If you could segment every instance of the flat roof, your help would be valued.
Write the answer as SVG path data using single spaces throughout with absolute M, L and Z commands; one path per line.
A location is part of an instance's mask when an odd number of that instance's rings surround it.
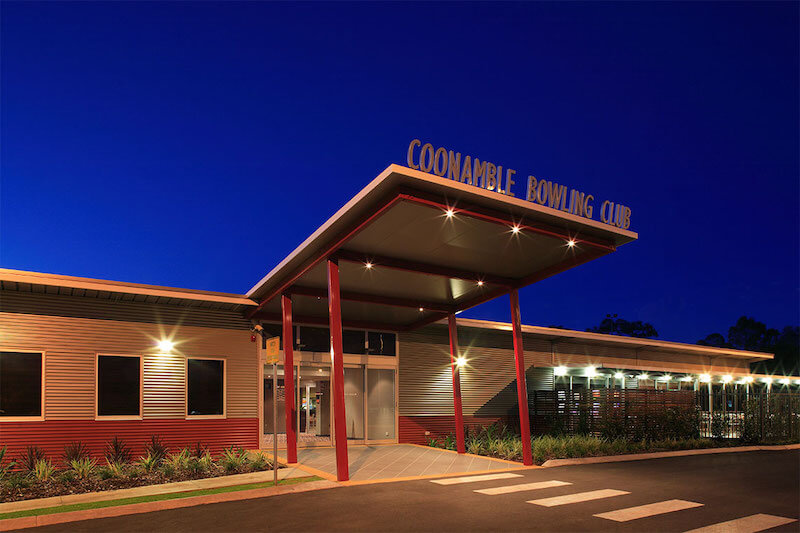
M 293 314 L 310 322 L 328 320 L 326 258 L 333 257 L 339 260 L 343 323 L 404 331 L 432 323 L 451 313 L 469 308 L 607 254 L 638 237 L 636 233 L 556 209 L 393 164 L 388 167 L 246 293 L 260 304 L 254 318 L 270 319 L 280 315 L 280 293 L 293 294 Z
M 648 349 L 656 351 L 665 351 L 715 357 L 728 357 L 748 359 L 755 361 L 773 359 L 775 355 L 768 353 L 715 347 L 644 338 L 632 337 L 547 327 L 523 325 L 521 331 L 550 341 L 576 341 L 594 344 L 622 347 L 634 349 Z M 457 318 L 458 326 L 507 331 L 511 331 L 512 324 L 508 323 L 473 319 L 467 319 Z
M 206 307 L 220 307 L 255 306 L 257 303 L 243 295 L 141 284 L 43 273 L 0 268 L 0 289 L 27 292 L 53 294 L 63 294 L 73 296 L 85 296 L 104 299 L 128 299 L 132 301 L 143 301 L 149 303 L 172 304 L 208 303 L 221 305 Z M 140 298 L 126 298 L 126 296 L 139 296 Z
M 210 308 L 238 309 L 245 313 L 256 306 L 256 302 L 245 295 L 150 285 L 0 268 L 0 289 L 31 293 L 52 294 L 173 305 L 191 305 Z M 772 354 L 706 346 L 651 339 L 628 337 L 530 325 L 522 325 L 522 332 L 551 341 L 579 341 L 601 345 L 634 348 L 642 348 L 699 355 L 732 357 L 756 361 L 774 358 Z M 464 327 L 504 331 L 511 331 L 511 323 L 475 319 L 457 318 L 458 326 Z M 301 324 L 308 322 L 296 321 Z

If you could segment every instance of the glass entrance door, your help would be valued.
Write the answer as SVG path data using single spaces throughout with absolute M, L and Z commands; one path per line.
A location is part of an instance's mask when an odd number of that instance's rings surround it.
M 323 446 L 331 446 L 331 391 L 330 370 L 328 366 L 321 364 L 315 364 L 301 363 L 298 368 L 298 393 L 299 403 L 297 407 L 298 415 L 298 446 L 302 447 Z
M 349 364 L 344 367 L 345 418 L 347 438 L 351 443 L 388 442 L 396 440 L 396 370 Z M 334 427 L 331 374 L 329 364 L 302 361 L 294 368 L 296 417 L 293 422 L 297 432 L 297 447 L 331 446 Z M 266 443 L 271 444 L 273 436 L 273 394 L 272 365 L 264 365 L 263 427 Z M 279 365 L 277 376 L 277 429 L 279 446 L 284 448 L 286 443 L 285 390 L 283 365 Z

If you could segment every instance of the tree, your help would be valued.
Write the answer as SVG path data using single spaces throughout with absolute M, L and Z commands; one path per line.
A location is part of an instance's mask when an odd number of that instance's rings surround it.
M 700 345 L 716 347 L 730 347 L 727 342 L 725 338 L 722 334 L 718 333 L 712 333 L 704 339 L 698 341 L 697 344 Z
M 658 333 L 652 324 L 639 321 L 630 321 L 620 318 L 616 315 L 607 315 L 598 326 L 589 328 L 585 331 L 592 332 L 632 337 L 645 338 L 657 337 Z
M 757 351 L 764 351 L 774 346 L 780 333 L 775 329 L 767 328 L 765 324 L 758 321 L 751 317 L 742 316 L 737 321 L 735 325 L 729 328 L 727 342 L 731 347 L 744 350 Z
M 752 364 L 751 367 L 754 372 L 769 374 L 794 375 L 800 374 L 800 328 L 795 326 L 786 326 L 781 331 L 767 326 L 751 317 L 742 316 L 729 328 L 727 339 L 719 333 L 713 333 L 701 340 L 696 344 L 709 346 L 733 348 L 743 350 L 770 353 L 774 354 L 774 359 Z

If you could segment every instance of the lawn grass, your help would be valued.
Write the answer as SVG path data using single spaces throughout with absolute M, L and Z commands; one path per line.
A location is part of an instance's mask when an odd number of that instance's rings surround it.
M 17 511 L 0 514 L 0 520 L 52 514 L 141 503 L 176 499 L 256 489 L 266 488 L 274 486 L 274 481 L 262 482 L 183 492 L 160 494 L 102 501 L 73 504 L 42 508 Z M 294 478 L 279 480 L 279 486 L 322 480 L 316 476 L 308 477 Z

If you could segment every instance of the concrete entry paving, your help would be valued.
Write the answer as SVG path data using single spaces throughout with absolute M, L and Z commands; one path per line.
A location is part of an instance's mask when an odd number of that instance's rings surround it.
M 454 452 L 435 448 L 405 444 L 394 445 L 348 445 L 350 477 L 351 481 L 360 481 L 421 476 L 434 476 L 459 473 L 478 473 L 524 467 L 521 463 L 481 457 L 467 454 L 459 455 Z M 307 448 L 298 450 L 298 460 L 301 464 L 336 476 L 336 466 L 335 449 L 331 447 L 325 448 Z

